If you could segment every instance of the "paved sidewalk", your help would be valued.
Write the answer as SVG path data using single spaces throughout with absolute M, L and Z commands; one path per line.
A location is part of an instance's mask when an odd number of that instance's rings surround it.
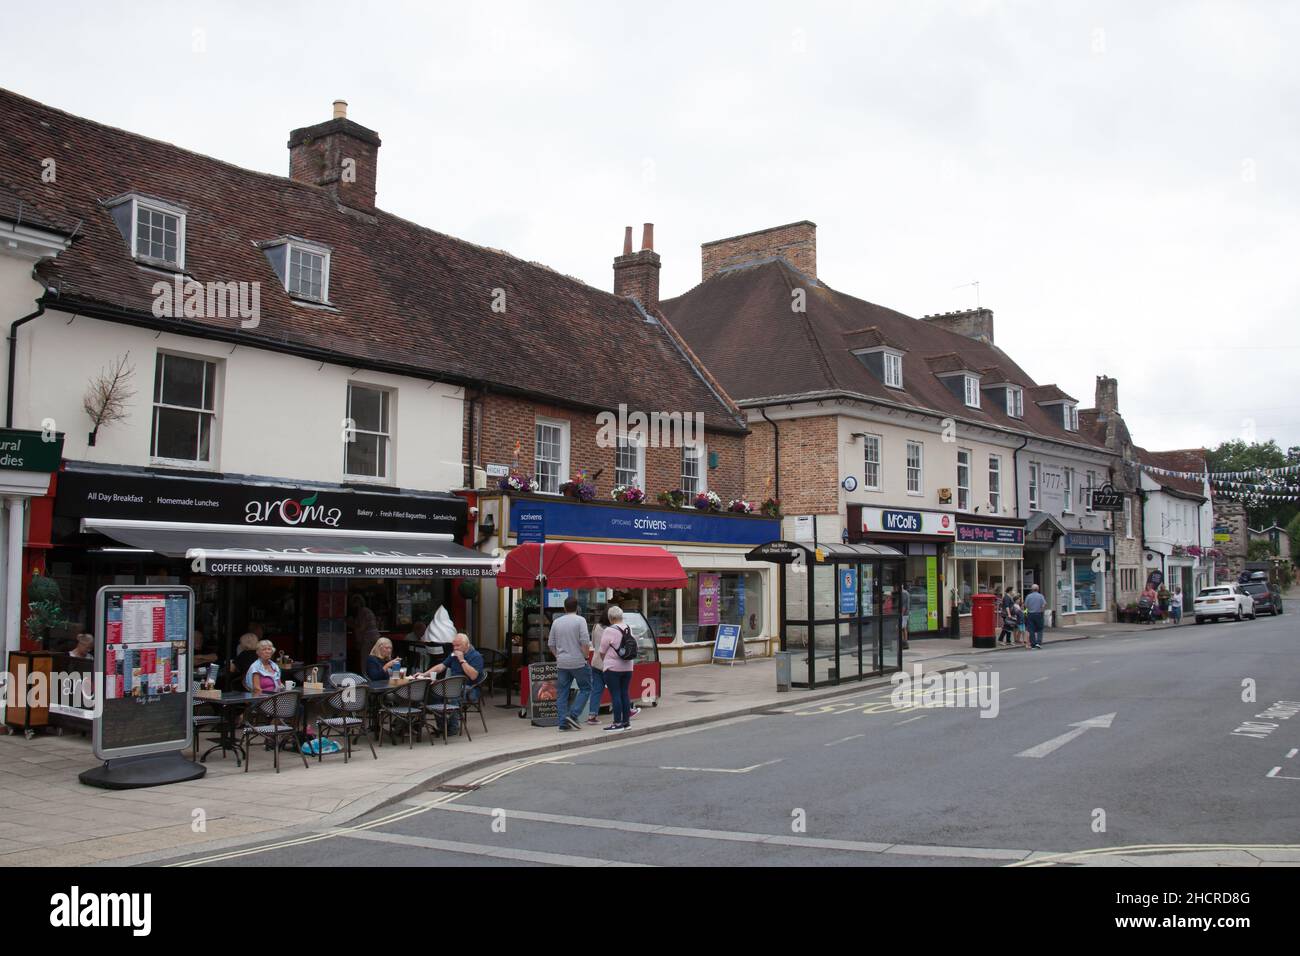
M 345 766 L 340 755 L 331 755 L 305 769 L 296 753 L 280 753 L 281 773 L 272 772 L 271 754 L 255 747 L 251 772 L 236 768 L 234 758 L 212 754 L 204 779 L 162 787 L 111 791 L 81 785 L 76 775 L 95 764 L 89 740 L 78 735 L 0 736 L 0 865 L 82 865 L 104 863 L 164 850 L 182 851 L 305 826 L 338 826 L 396 800 L 484 766 L 576 747 L 601 745 L 603 724 L 564 735 L 552 728 L 536 728 L 517 716 L 519 708 L 502 709 L 503 692 L 485 706 L 488 733 L 477 715 L 471 715 L 472 742 L 463 735 L 444 743 L 416 742 L 413 749 L 384 743 L 376 761 L 364 745 Z M 629 735 L 660 732 L 741 716 L 790 704 L 852 693 L 888 683 L 887 678 L 822 690 L 776 693 L 774 660 L 766 658 L 730 667 L 707 664 L 664 670 L 665 697 L 658 707 L 644 707 Z M 957 670 L 965 665 L 952 656 L 957 642 L 943 641 L 944 647 L 907 651 L 904 663 L 920 662 L 926 670 Z
M 206 777 L 198 781 L 137 790 L 109 791 L 81 785 L 76 775 L 95 764 L 88 737 L 43 735 L 29 741 L 20 735 L 0 736 L 0 865 L 76 865 L 104 863 L 166 850 L 185 851 L 308 826 L 340 826 L 389 803 L 488 765 L 583 746 L 599 746 L 603 735 L 598 726 L 563 735 L 551 728 L 535 728 L 517 716 L 518 709 L 493 706 L 505 700 L 500 693 L 485 706 L 488 733 L 474 714 L 469 729 L 474 738 L 381 747 L 376 761 L 364 746 L 346 766 L 336 754 L 305 770 L 295 753 L 281 752 L 281 773 L 271 771 L 271 754 L 255 749 L 252 772 L 237 770 L 233 757 L 211 756 Z M 814 691 L 776 692 L 774 660 L 758 659 L 730 667 L 708 664 L 664 670 L 665 698 L 657 708 L 646 707 L 634 722 L 631 735 L 662 732 L 887 685 L 888 678 Z M 968 640 L 914 639 L 903 657 L 906 669 L 917 663 L 927 670 L 954 670 L 966 666 L 965 659 L 1012 649 L 973 649 Z M 1103 625 L 1049 630 L 1044 637 L 1047 644 L 1153 629 L 1143 625 Z

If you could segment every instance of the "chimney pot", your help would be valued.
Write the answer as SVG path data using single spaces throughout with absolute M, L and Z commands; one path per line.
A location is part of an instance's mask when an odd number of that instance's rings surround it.
M 653 223 L 645 223 L 643 226 L 642 251 L 653 251 L 653 231 L 654 227 Z
M 623 255 L 631 255 L 633 252 L 633 241 L 632 237 L 633 231 L 633 227 L 629 225 L 625 227 L 625 233 L 623 249 Z
M 339 119 L 346 118 L 348 105 L 346 101 L 340 99 L 333 102 L 333 119 Z

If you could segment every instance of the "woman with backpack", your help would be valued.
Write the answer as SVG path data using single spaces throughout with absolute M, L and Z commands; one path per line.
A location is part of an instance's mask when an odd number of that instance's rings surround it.
M 623 611 L 618 605 L 610 605 L 605 613 L 611 625 L 602 629 L 599 645 L 605 686 L 610 692 L 613 715 L 613 721 L 609 727 L 604 728 L 605 732 L 620 732 L 629 728 L 630 708 L 629 691 L 636 654 L 636 642 L 629 628 L 623 624 Z

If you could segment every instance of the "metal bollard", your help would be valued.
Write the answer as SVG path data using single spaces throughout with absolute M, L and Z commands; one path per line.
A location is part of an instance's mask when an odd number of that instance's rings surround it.
M 778 693 L 788 692 L 791 688 L 792 678 L 792 651 L 779 651 L 774 654 L 776 665 L 776 688 Z

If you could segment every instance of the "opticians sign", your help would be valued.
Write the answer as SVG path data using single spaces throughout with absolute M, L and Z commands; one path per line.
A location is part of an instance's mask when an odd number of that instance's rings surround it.
M 956 533 L 956 523 L 953 515 L 947 513 L 862 507 L 862 532 L 869 533 L 932 535 L 954 537 Z

